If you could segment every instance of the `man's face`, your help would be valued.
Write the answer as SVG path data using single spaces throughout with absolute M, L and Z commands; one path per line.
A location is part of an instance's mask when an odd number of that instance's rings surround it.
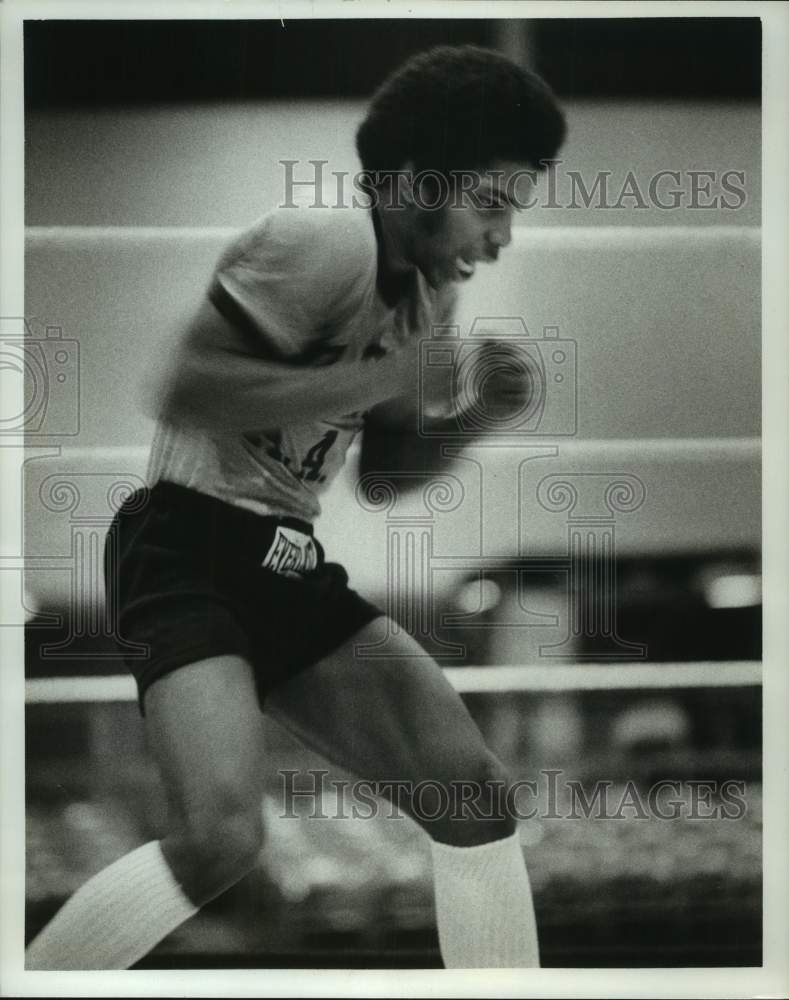
M 454 187 L 441 198 L 434 194 L 417 197 L 412 208 L 409 256 L 431 286 L 437 288 L 449 282 L 463 282 L 472 278 L 478 263 L 495 261 L 501 249 L 510 243 L 514 192 L 521 196 L 521 185 L 528 182 L 523 165 L 507 162 L 496 162 L 487 169 L 464 173 L 460 181 L 457 174 Z M 426 207 L 434 199 L 441 206 L 433 209 Z

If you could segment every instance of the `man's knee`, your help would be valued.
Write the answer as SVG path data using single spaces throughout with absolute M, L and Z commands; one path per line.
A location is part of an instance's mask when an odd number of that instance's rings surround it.
M 459 846 L 471 846 L 496 840 L 514 833 L 516 823 L 507 808 L 507 791 L 511 781 L 503 766 L 492 753 L 484 749 L 471 756 L 463 754 L 441 768 L 442 773 L 434 779 L 423 781 L 414 787 L 411 797 L 410 810 L 413 816 L 434 839 Z
M 190 810 L 180 817 L 177 827 L 164 842 L 165 851 L 177 877 L 187 893 L 196 903 L 202 904 L 228 888 L 251 871 L 257 863 L 264 837 L 261 803 L 256 799 L 242 801 L 236 794 L 214 794 L 198 809 Z

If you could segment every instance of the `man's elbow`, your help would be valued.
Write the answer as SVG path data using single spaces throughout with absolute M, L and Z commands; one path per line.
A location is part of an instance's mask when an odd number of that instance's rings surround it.
M 195 379 L 189 378 L 182 371 L 164 378 L 160 377 L 149 380 L 143 387 L 141 397 L 141 406 L 146 416 L 154 420 L 163 422 L 201 426 L 210 424 L 212 395 L 205 386 L 198 385 Z

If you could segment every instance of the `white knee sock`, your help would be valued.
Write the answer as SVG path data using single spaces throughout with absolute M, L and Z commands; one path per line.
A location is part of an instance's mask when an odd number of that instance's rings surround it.
M 539 968 L 539 955 L 535 916 L 529 880 L 518 837 L 517 833 L 506 838 L 473 847 L 457 847 L 432 841 L 437 922 L 441 952 L 446 968 Z
M 33 970 L 119 970 L 129 968 L 179 925 L 198 911 L 178 884 L 164 858 L 159 842 L 150 842 L 132 852 L 94 876 L 73 895 L 30 945 L 26 954 L 26 969 Z

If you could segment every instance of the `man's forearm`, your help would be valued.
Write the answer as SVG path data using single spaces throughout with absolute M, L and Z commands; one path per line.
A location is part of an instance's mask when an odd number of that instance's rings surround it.
M 163 413 L 197 425 L 224 430 L 242 430 L 345 415 L 352 412 L 363 411 L 396 393 L 398 370 L 385 359 L 348 363 L 339 362 L 327 367 L 313 368 L 277 363 L 226 353 L 185 361 L 165 391 Z
M 221 430 L 241 431 L 315 419 L 336 417 L 366 410 L 399 393 L 416 378 L 411 359 L 402 351 L 382 358 L 351 362 L 340 361 L 326 366 L 306 366 L 268 358 L 255 353 L 256 344 L 243 342 L 236 331 L 209 303 L 205 303 L 190 324 L 178 348 L 152 407 L 157 416 Z

